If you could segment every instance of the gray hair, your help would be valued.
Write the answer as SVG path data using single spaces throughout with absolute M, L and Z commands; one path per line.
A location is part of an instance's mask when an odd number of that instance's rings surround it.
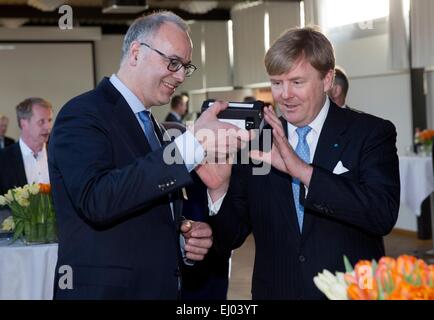
M 2 114 L 0 114 L 0 122 L 3 121 L 9 122 L 9 118 L 6 116 Z
M 32 98 L 28 98 L 21 102 L 16 106 L 16 110 L 18 125 L 21 130 L 21 124 L 20 120 L 24 119 L 28 119 L 27 120 L 31 118 L 33 114 L 33 107 L 34 105 L 38 105 L 44 108 L 52 110 L 52 106 L 50 102 L 42 98 L 36 97 L 30 97 Z
M 189 35 L 190 29 L 186 22 L 181 18 L 177 15 L 169 11 L 158 11 L 146 16 L 141 17 L 135 20 L 129 28 L 124 38 L 122 49 L 121 62 L 128 56 L 128 52 L 132 42 L 141 39 L 145 39 L 157 32 L 162 25 L 169 22 L 174 24 Z

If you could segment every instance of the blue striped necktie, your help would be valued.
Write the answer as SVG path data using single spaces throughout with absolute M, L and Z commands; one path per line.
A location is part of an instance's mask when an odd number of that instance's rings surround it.
M 306 135 L 310 132 L 312 128 L 308 126 L 304 126 L 306 127 L 301 127 L 296 129 L 298 136 L 298 142 L 295 151 L 298 156 L 306 163 L 310 163 L 310 152 L 308 144 L 306 140 Z M 297 218 L 300 230 L 300 234 L 302 232 L 304 215 L 304 208 L 300 201 L 300 179 L 293 178 L 292 182 L 292 186 L 294 199 L 295 209 L 296 207 Z
M 151 118 L 151 115 L 149 111 L 145 110 L 140 112 L 139 111 L 138 115 L 144 126 L 144 129 L 147 140 L 152 150 L 153 151 L 158 149 L 161 147 L 160 143 L 157 138 L 153 122 Z

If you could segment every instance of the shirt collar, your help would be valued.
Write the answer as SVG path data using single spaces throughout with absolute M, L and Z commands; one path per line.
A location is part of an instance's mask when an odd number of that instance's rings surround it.
M 118 78 L 116 74 L 112 74 L 111 78 L 110 76 L 110 81 L 114 87 L 118 90 L 127 102 L 134 114 L 135 113 L 136 114 L 145 110 L 146 109 L 147 111 L 151 111 L 151 108 L 146 108 L 143 104 L 131 90 Z
M 328 97 L 326 97 L 326 100 L 320 112 L 316 117 L 308 126 L 310 126 L 315 133 L 319 136 L 320 133 L 324 124 L 325 120 L 327 116 L 330 105 L 330 101 Z M 298 127 L 295 126 L 288 122 L 288 136 L 291 137 L 295 132 Z
M 34 157 L 34 153 L 33 152 L 24 141 L 20 137 L 19 142 L 20 147 L 23 157 L 25 157 L 31 155 L 33 157 Z M 44 144 L 42 149 L 41 150 L 37 155 L 38 155 L 44 151 L 45 149 L 45 144 Z

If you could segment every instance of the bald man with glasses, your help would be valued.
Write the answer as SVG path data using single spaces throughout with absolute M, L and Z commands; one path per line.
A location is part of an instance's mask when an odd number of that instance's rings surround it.
M 217 120 L 217 114 L 226 108 L 226 104 L 217 102 L 197 120 L 196 124 L 172 142 L 166 139 L 164 133 L 151 114 L 151 107 L 167 104 L 176 90 L 197 68 L 191 63 L 192 45 L 187 24 L 175 14 L 166 11 L 139 18 L 130 27 L 124 39 L 119 71 L 101 82 L 96 89 L 72 99 L 61 110 L 54 125 L 49 147 L 49 167 L 59 232 L 59 248 L 54 297 L 60 299 L 178 299 L 181 286 L 181 265 L 202 260 L 212 244 L 212 233 L 209 225 L 203 222 L 185 221 L 181 215 L 183 195 L 182 188 L 193 182 L 190 174 L 194 169 L 204 182 L 212 182 L 211 173 L 204 163 L 206 154 L 216 154 L 226 158 L 228 151 L 237 152 L 240 140 L 248 140 L 247 132 Z M 73 282 L 70 288 L 62 284 L 59 271 L 64 264 L 73 269 Z M 201 132 L 205 127 L 217 136 L 217 129 L 227 130 L 227 136 L 218 136 L 222 140 L 202 139 Z M 225 146 L 215 151 L 215 145 Z

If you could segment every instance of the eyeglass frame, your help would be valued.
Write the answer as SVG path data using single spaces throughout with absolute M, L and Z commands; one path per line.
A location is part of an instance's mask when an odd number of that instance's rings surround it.
M 172 72 L 176 72 L 180 70 L 182 66 L 183 68 L 184 66 L 184 73 L 186 77 L 190 77 L 197 69 L 198 68 L 194 65 L 190 63 L 185 63 L 185 64 L 179 59 L 175 58 L 171 58 L 162 52 L 154 48 L 148 44 L 143 42 L 138 43 L 145 46 L 159 54 L 162 57 L 169 60 L 169 64 L 167 65 L 167 69 Z M 178 64 L 178 67 L 175 68 L 177 69 L 171 70 L 170 67 L 174 62 Z M 189 73 L 188 74 L 188 70 L 193 70 Z

